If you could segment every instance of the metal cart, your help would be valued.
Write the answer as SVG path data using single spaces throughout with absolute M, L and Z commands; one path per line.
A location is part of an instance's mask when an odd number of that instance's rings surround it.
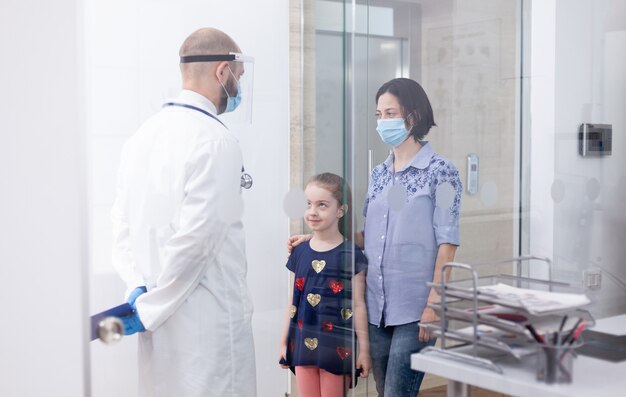
M 554 310 L 537 312 L 516 302 L 485 292 L 484 286 L 502 284 L 531 290 L 572 293 L 581 291 L 568 283 L 552 280 L 552 262 L 547 258 L 535 256 L 522 256 L 513 258 L 469 264 L 454 262 L 446 263 L 441 270 L 441 282 L 427 284 L 439 293 L 441 300 L 439 304 L 429 304 L 428 307 L 434 309 L 441 319 L 435 322 L 419 324 L 441 339 L 441 347 L 428 347 L 422 350 L 422 354 L 440 354 L 449 358 L 480 366 L 502 373 L 501 369 L 484 351 L 496 351 L 519 360 L 523 349 L 534 351 L 537 343 L 528 330 L 528 324 L 558 322 L 565 316 L 571 319 L 578 318 L 583 319 L 589 327 L 595 323 L 589 312 L 579 307 L 570 307 Z M 478 277 L 478 269 L 484 266 L 504 265 L 508 263 L 514 264 L 516 275 L 498 274 Z M 524 262 L 544 264 L 546 279 L 531 278 L 522 276 L 522 266 Z M 518 313 L 518 318 L 511 319 L 506 316 L 499 316 L 484 310 L 485 305 L 494 307 L 511 309 L 511 312 Z M 445 274 L 448 268 L 469 273 L 469 278 L 445 282 Z M 485 325 L 503 333 L 516 340 L 514 344 L 480 331 Z M 450 329 L 450 320 L 468 324 L 470 332 Z

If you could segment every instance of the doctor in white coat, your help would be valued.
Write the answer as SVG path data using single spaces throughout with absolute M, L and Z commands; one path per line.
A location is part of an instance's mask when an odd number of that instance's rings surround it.
M 177 98 L 165 104 L 161 111 L 146 121 L 123 147 L 115 204 L 112 210 L 114 246 L 113 251 L 114 266 L 128 287 L 127 298 L 135 309 L 135 315 L 123 319 L 127 335 L 139 331 L 139 388 L 141 396 L 237 396 L 248 397 L 256 395 L 255 362 L 251 325 L 252 309 L 246 282 L 246 262 L 243 227 L 241 221 L 241 195 L 242 157 L 238 141 L 216 115 L 234 109 L 246 92 L 241 89 L 240 81 L 247 72 L 238 46 L 230 37 L 217 29 L 205 28 L 195 32 L 186 39 L 180 49 L 183 89 Z

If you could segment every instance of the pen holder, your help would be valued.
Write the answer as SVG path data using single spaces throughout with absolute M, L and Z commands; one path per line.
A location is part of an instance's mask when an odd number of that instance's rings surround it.
M 537 380 L 550 384 L 557 383 L 571 383 L 573 378 L 573 365 L 576 355 L 575 350 L 583 344 L 580 339 L 571 344 L 552 345 L 544 344 L 539 345 L 537 357 Z

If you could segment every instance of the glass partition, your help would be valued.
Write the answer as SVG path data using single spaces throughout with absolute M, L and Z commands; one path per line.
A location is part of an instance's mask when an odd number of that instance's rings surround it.
M 363 230 L 365 220 L 363 214 L 372 169 L 387 158 L 392 147 L 382 142 L 376 130 L 376 93 L 383 83 L 398 77 L 411 78 L 422 85 L 432 105 L 436 125 L 425 138 L 436 153 L 450 160 L 456 167 L 463 186 L 460 220 L 461 245 L 456 255 L 457 260 L 468 262 L 516 256 L 520 251 L 521 175 L 520 158 L 521 146 L 521 34 L 522 4 L 517 0 L 484 3 L 445 1 L 341 1 L 317 0 L 305 7 L 302 20 L 304 54 L 303 85 L 314 83 L 302 95 L 305 122 L 302 127 L 302 181 L 319 172 L 332 172 L 343 176 L 352 187 L 355 231 Z M 366 382 L 360 381 L 352 396 L 377 396 L 374 377 L 370 375 Z M 437 387 L 445 382 L 426 376 L 422 388 Z M 507 265 L 497 271 L 511 273 L 514 269 Z M 292 387 L 292 395 L 297 395 L 296 387 Z
M 620 1 L 580 1 L 571 2 L 557 1 L 555 5 L 554 68 L 554 108 L 537 109 L 530 117 L 552 115 L 554 120 L 553 149 L 553 162 L 538 161 L 530 166 L 535 170 L 544 166 L 552 176 L 551 181 L 539 174 L 537 183 L 549 184 L 552 217 L 543 221 L 554 228 L 550 243 L 557 273 L 561 278 L 582 284 L 594 302 L 592 312 L 598 318 L 620 314 L 626 312 L 626 271 L 622 261 L 626 255 L 626 247 L 623 242 L 626 235 L 626 220 L 623 209 L 626 198 L 626 157 L 623 151 L 626 147 L 623 131 L 626 126 L 626 82 L 623 71 L 626 67 L 626 6 Z M 572 42 L 580 44 L 572 48 Z

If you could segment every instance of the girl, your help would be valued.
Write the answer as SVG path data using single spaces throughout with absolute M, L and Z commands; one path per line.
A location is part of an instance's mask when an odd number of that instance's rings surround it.
M 287 308 L 281 344 L 280 367 L 294 369 L 300 397 L 335 397 L 344 396 L 353 374 L 367 377 L 371 366 L 365 300 L 365 274 L 367 263 L 363 252 L 351 242 L 346 241 L 342 232 L 350 234 L 350 220 L 348 203 L 351 199 L 350 190 L 341 177 L 331 173 L 324 173 L 312 177 L 307 184 L 305 191 L 308 207 L 304 215 L 307 224 L 313 232 L 312 239 L 293 249 L 286 266 L 291 272 L 291 282 L 293 294 L 292 302 Z M 353 346 L 354 330 L 357 336 L 358 346 L 356 352 Z M 352 371 L 355 353 L 357 371 Z M 351 264 L 354 257 L 354 276 Z

